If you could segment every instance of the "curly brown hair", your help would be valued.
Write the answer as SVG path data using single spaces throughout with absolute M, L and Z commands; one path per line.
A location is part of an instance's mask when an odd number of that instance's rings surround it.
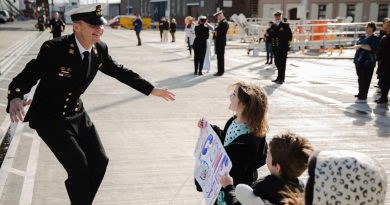
M 285 180 L 294 179 L 300 176 L 307 169 L 308 165 L 308 160 L 313 151 L 313 148 L 310 142 L 306 139 L 297 134 L 291 132 L 287 132 L 275 136 L 269 143 L 269 147 L 272 158 L 272 165 L 280 164 L 281 170 L 281 175 Z
M 243 106 L 242 116 L 245 122 L 250 129 L 253 134 L 260 137 L 264 137 L 268 129 L 267 110 L 268 112 L 268 99 L 266 91 L 260 86 L 252 83 L 248 83 L 241 81 L 232 85 L 232 88 L 237 88 L 238 92 L 237 91 L 237 96 L 239 100 L 239 104 Z

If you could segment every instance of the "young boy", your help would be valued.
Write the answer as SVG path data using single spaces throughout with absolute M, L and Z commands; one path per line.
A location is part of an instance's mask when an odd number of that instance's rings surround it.
M 245 189 L 253 192 L 253 194 L 243 193 L 240 198 L 236 196 L 235 189 L 233 185 L 233 179 L 228 174 L 221 179 L 221 183 L 224 188 L 225 196 L 225 200 L 228 205 L 239 205 L 245 201 L 251 201 L 258 204 L 262 204 L 262 200 L 266 200 L 272 204 L 276 205 L 281 204 L 284 198 L 283 192 L 290 191 L 299 193 L 303 193 L 304 189 L 303 183 L 298 178 L 307 168 L 308 164 L 308 160 L 313 151 L 312 145 L 310 144 L 308 140 L 292 132 L 288 132 L 275 136 L 269 143 L 269 148 L 267 154 L 266 164 L 271 174 L 254 182 L 251 187 L 246 188 L 241 185 L 236 186 L 238 187 L 242 193 L 243 187 Z M 247 197 L 241 197 L 245 195 Z

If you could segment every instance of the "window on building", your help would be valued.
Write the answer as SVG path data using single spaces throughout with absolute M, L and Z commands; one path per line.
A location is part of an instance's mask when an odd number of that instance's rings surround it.
M 250 0 L 250 11 L 251 17 L 257 17 L 258 15 L 258 0 Z
M 389 17 L 387 16 L 389 9 L 389 5 L 387 4 L 379 4 L 378 15 L 378 21 L 383 21 L 384 18 Z
M 347 18 L 348 16 L 352 17 L 353 21 L 355 20 L 355 4 L 348 4 L 347 6 L 347 10 L 346 14 Z
M 318 10 L 318 19 L 326 19 L 326 5 L 319 5 Z

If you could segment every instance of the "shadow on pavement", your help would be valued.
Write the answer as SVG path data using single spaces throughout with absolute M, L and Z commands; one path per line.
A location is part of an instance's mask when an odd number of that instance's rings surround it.
M 170 90 L 180 88 L 185 88 L 194 86 L 198 84 L 214 78 L 216 78 L 211 73 L 207 74 L 205 74 L 202 76 L 197 76 L 192 73 L 188 73 L 190 74 L 186 74 L 161 80 L 156 82 L 156 87 L 166 87 L 170 89 Z
M 388 113 L 389 109 L 387 104 L 377 104 L 375 108 L 374 107 L 373 112 L 376 116 L 375 123 L 374 127 L 375 125 L 377 128 L 377 132 L 379 137 L 390 137 L 390 128 L 389 124 L 390 122 Z
M 344 112 L 345 115 L 356 119 L 353 121 L 353 125 L 359 126 L 363 126 L 368 122 L 372 120 L 371 114 L 372 112 L 372 110 L 367 103 L 357 103 L 349 105 Z

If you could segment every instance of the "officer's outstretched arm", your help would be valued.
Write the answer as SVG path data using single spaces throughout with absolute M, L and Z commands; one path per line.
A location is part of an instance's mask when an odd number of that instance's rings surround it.
M 31 89 L 37 82 L 43 74 L 44 69 L 47 65 L 46 61 L 51 58 L 49 53 L 50 48 L 50 44 L 46 42 L 42 46 L 40 51 L 36 59 L 32 59 L 31 61 L 27 63 L 24 69 L 15 77 L 14 77 L 9 86 L 8 91 L 8 103 L 6 111 L 9 112 L 10 105 L 10 101 L 16 98 L 23 99 L 25 94 L 29 93 Z

